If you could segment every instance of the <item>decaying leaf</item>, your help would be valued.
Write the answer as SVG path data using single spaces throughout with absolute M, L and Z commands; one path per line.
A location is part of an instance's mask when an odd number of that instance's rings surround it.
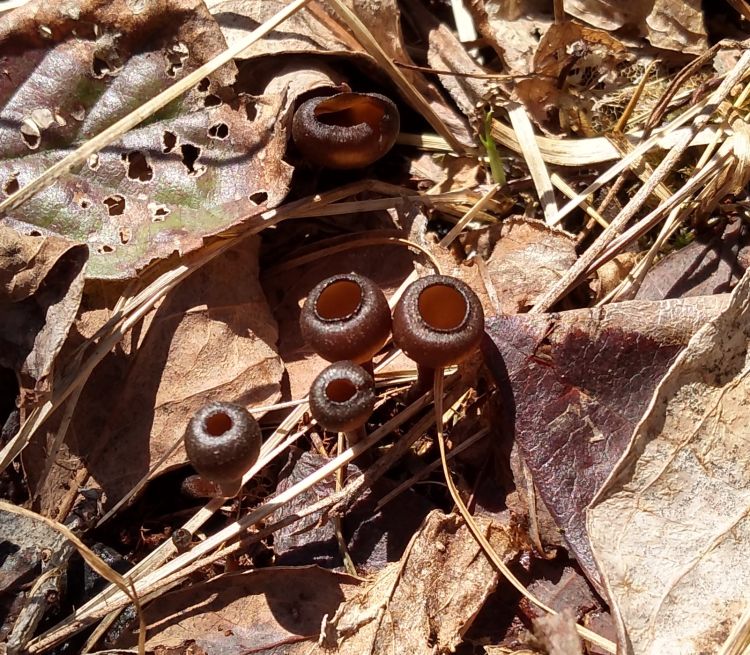
M 655 47 L 693 54 L 703 52 L 707 47 L 707 33 L 701 3 L 696 0 L 642 0 L 625 4 L 611 0 L 573 0 L 565 5 L 566 11 L 576 18 L 596 27 L 611 31 L 627 28 L 634 29 L 646 36 L 651 44 Z
M 120 499 L 181 437 L 192 414 L 203 404 L 212 400 L 224 400 L 249 406 L 270 404 L 279 397 L 283 366 L 276 352 L 277 329 L 258 281 L 257 238 L 246 241 L 200 269 L 172 292 L 134 336 L 139 347 L 130 358 L 117 351 L 105 359 L 100 374 L 94 377 L 84 391 L 67 444 L 72 453 L 82 458 L 95 482 L 105 491 L 110 502 Z M 184 448 L 178 448 L 166 461 L 160 471 L 186 462 Z M 47 487 L 51 481 L 43 481 L 48 496 L 53 497 L 60 491 Z M 38 483 L 31 474 L 32 488 Z
M 381 477 L 355 502 L 342 519 L 342 532 L 347 544 L 348 552 L 358 571 L 376 572 L 399 559 L 426 516 L 435 506 L 423 497 L 410 491 L 401 495 L 398 503 L 390 503 L 379 509 L 376 503 L 396 485 Z M 336 539 L 332 521 L 314 514 L 274 533 L 273 547 L 277 563 L 284 565 L 313 563 L 330 568 L 342 566 L 340 548 Z M 280 474 L 276 492 L 281 493 L 326 463 L 325 457 L 292 449 L 289 461 Z M 333 478 L 317 484 L 294 499 L 269 520 L 273 521 L 306 508 L 329 496 L 335 489 Z M 345 472 L 345 480 L 362 472 L 359 468 L 350 463 Z
M 295 13 L 283 25 L 282 29 L 261 40 L 242 53 L 242 58 L 251 58 L 268 55 L 298 54 L 318 52 L 323 53 L 340 53 L 344 51 L 352 51 L 360 56 L 365 56 L 355 38 L 348 32 L 339 26 L 323 8 L 315 3 L 311 3 L 306 10 Z M 287 0 L 209 0 L 206 4 L 219 25 L 229 45 L 241 39 L 288 4 Z
M 470 0 L 469 4 L 477 27 L 482 34 L 500 54 L 510 74 L 523 76 L 531 73 L 534 54 L 537 50 L 540 38 L 553 22 L 552 6 L 543 0 L 525 0 L 513 3 L 503 3 L 484 0 Z
M 284 122 L 279 120 L 285 98 L 276 96 L 257 103 L 233 94 L 228 87 L 234 81 L 235 67 L 231 63 L 93 157 L 81 169 L 62 178 L 3 219 L 6 224 L 26 232 L 45 231 L 89 244 L 92 254 L 87 277 L 129 277 L 152 260 L 200 247 L 204 237 L 224 230 L 261 205 L 275 206 L 284 198 L 291 170 L 282 160 L 286 145 Z M 29 182 L 85 140 L 98 133 L 225 48 L 221 32 L 200 0 L 162 0 L 146 3 L 136 12 L 128 0 L 88 0 L 75 6 L 39 0 L 0 18 L 0 48 L 5 54 L 0 89 L 0 188 L 6 197 Z M 229 212 L 218 207 L 232 201 L 236 206 Z
M 581 641 L 576 631 L 576 617 L 571 609 L 565 609 L 560 614 L 543 616 L 535 620 L 535 632 L 547 655 L 577 655 L 583 653 Z
M 750 365 L 750 275 L 746 274 L 733 292 L 728 308 L 697 332 L 660 383 L 621 460 L 589 508 L 587 524 L 594 552 L 619 624 L 620 640 L 628 653 L 648 654 L 717 653 L 747 606 L 750 581 L 747 554 L 750 543 L 750 452 L 747 427 L 750 423 L 748 405 Z
M 646 275 L 636 297 L 645 300 L 653 300 L 724 293 L 731 291 L 741 278 L 750 263 L 750 229 L 742 220 L 728 223 L 723 232 L 707 240 L 701 237 L 660 260 Z
M 332 616 L 338 606 L 357 591 L 358 580 L 310 565 L 306 567 L 278 567 L 216 577 L 208 582 L 168 594 L 148 607 L 145 618 L 148 625 L 147 649 L 178 649 L 190 646 L 212 654 L 225 654 L 271 652 L 281 649 L 285 652 L 310 652 L 310 643 L 304 643 L 304 650 L 294 651 L 295 644 L 317 639 L 325 615 Z M 136 645 L 135 636 L 127 633 L 118 644 L 121 648 Z
M 601 589 L 601 581 L 592 557 L 584 523 L 584 511 L 619 459 L 658 382 L 695 331 L 719 312 L 726 302 L 726 295 L 657 302 L 624 302 L 597 309 L 585 309 L 546 315 L 495 316 L 487 321 L 487 338 L 483 350 L 503 396 L 504 411 L 509 413 L 521 451 L 540 494 L 590 580 Z
M 45 524 L 14 513 L 2 511 L 0 515 L 0 541 L 4 554 L 0 568 L 0 593 L 6 593 L 20 586 L 26 585 L 34 579 L 38 569 L 44 562 L 53 565 L 58 561 L 57 554 L 67 541 L 62 535 Z
M 467 528 L 458 517 L 445 515 L 436 511 L 429 515 L 399 564 L 392 564 L 381 572 L 370 588 L 344 603 L 332 620 L 327 623 L 325 645 L 330 648 L 338 645 L 338 652 L 347 655 L 367 653 L 402 652 L 416 655 L 452 651 L 461 642 L 461 636 L 468 628 L 485 600 L 497 583 L 498 575 Z M 515 555 L 511 537 L 504 529 L 485 520 L 477 519 L 501 558 L 506 561 Z
M 561 277 L 577 259 L 574 237 L 564 231 L 550 228 L 543 221 L 518 218 L 507 219 L 498 225 L 469 233 L 466 239 L 467 245 L 476 250 L 485 260 L 490 279 L 498 298 L 500 311 L 509 315 L 525 311 L 534 304 L 536 297 Z
M 0 225 L 0 328 L 0 366 L 13 370 L 21 379 L 24 387 L 32 389 L 50 373 L 52 363 L 60 350 L 79 307 L 83 286 L 83 275 L 88 255 L 85 246 L 52 236 L 25 236 Z
M 605 92 L 616 91 L 631 83 L 622 73 L 624 67 L 635 58 L 622 43 L 606 32 L 569 21 L 550 26 L 541 39 L 533 61 L 533 75 L 518 82 L 514 90 L 515 94 L 525 105 L 538 124 L 549 131 L 573 133 L 594 136 L 596 132 L 590 128 L 594 105 L 605 97 Z

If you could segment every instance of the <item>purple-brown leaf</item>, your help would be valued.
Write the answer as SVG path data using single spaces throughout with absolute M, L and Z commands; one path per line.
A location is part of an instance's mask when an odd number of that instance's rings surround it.
M 659 381 L 694 332 L 726 305 L 726 295 L 657 302 L 625 302 L 598 309 L 585 309 L 555 314 L 497 316 L 488 320 L 484 354 L 503 394 L 506 412 L 511 416 L 515 436 L 540 494 L 590 580 L 601 589 L 599 575 L 594 564 L 584 522 L 584 511 L 624 450 Z

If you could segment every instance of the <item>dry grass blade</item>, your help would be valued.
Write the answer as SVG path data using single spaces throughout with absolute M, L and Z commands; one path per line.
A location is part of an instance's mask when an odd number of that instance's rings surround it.
M 601 227 L 606 229 L 609 224 L 590 204 L 587 199 L 582 199 L 579 204 L 579 207 L 585 211 L 587 215 L 594 219 Z M 552 173 L 550 177 L 553 184 L 569 198 L 572 199 L 577 197 L 577 195 L 573 189 L 569 186 L 565 180 L 556 173 Z
M 537 313 L 546 311 L 580 281 L 593 263 L 610 243 L 632 219 L 646 200 L 674 167 L 689 145 L 693 134 L 701 131 L 721 104 L 748 72 L 750 68 L 750 51 L 744 51 L 735 68 L 729 72 L 695 119 L 690 131 L 667 153 L 648 180 L 636 193 L 608 227 L 560 280 L 539 298 L 531 311 Z
M 139 627 L 138 652 L 142 655 L 145 651 L 145 624 L 139 598 L 131 582 L 127 580 L 113 569 L 91 550 L 67 527 L 53 520 L 7 502 L 0 499 L 0 511 L 4 511 L 18 515 L 28 519 L 41 522 L 62 535 L 71 542 L 82 557 L 91 568 L 112 584 L 118 587 L 123 594 L 134 604 L 139 620 Z
M 185 568 L 203 556 L 219 548 L 223 543 L 235 539 L 249 528 L 284 506 L 289 501 L 337 471 L 370 448 L 400 425 L 424 409 L 432 399 L 429 394 L 414 402 L 363 440 L 352 446 L 309 476 L 258 507 L 234 523 L 216 533 L 186 552 L 133 582 L 136 592 L 142 595 L 151 593 L 174 579 L 183 577 Z M 33 640 L 27 648 L 30 653 L 41 652 L 74 634 L 97 618 L 127 603 L 130 598 L 119 589 L 109 588 L 80 608 L 64 621 Z
M 508 114 L 519 144 L 520 150 L 530 172 L 547 224 L 552 226 L 552 222 L 558 211 L 554 195 L 554 189 L 529 118 L 525 108 L 520 104 L 513 103 L 508 108 Z
M 4 0 L 0 6 L 0 14 L 7 12 L 20 7 L 28 3 L 31 0 Z
M 57 410 L 74 391 L 82 386 L 99 363 L 124 336 L 130 328 L 136 324 L 171 290 L 196 270 L 235 245 L 243 238 L 287 219 L 303 216 L 312 208 L 319 208 L 356 193 L 381 188 L 379 184 L 367 180 L 348 185 L 322 195 L 317 195 L 295 201 L 253 217 L 252 222 L 243 226 L 242 231 L 226 239 L 216 241 L 186 257 L 172 269 L 165 272 L 124 303 L 88 343 L 92 348 L 85 359 L 75 362 L 71 369 L 55 387 L 51 397 L 31 411 L 17 433 L 0 451 L 0 471 L 4 470 L 27 445 L 33 435 L 50 415 Z
M 589 274 L 597 269 L 610 260 L 619 252 L 651 229 L 662 220 L 673 209 L 685 201 L 697 190 L 701 189 L 721 168 L 729 157 L 725 155 L 713 159 L 695 174 L 676 192 L 669 198 L 637 223 L 613 240 L 606 248 L 599 257 L 592 262 L 584 274 Z
M 442 460 L 440 459 L 431 463 L 424 467 L 412 476 L 403 482 L 379 500 L 375 508 L 375 512 L 378 512 L 388 503 L 410 488 L 417 482 L 432 472 L 442 467 Z M 476 443 L 490 433 L 489 428 L 482 428 L 455 447 L 447 454 L 447 459 L 451 460 L 456 456 Z
M 723 645 L 719 655 L 748 655 L 750 652 L 750 604 L 748 604 L 739 620 L 732 630 L 730 634 Z
M 573 167 L 594 165 L 621 159 L 621 152 L 605 137 L 600 137 L 577 139 L 557 139 L 536 135 L 535 139 L 545 162 L 554 165 Z M 637 132 L 625 136 L 641 147 L 648 143 L 648 148 L 657 147 L 665 149 L 671 147 L 685 134 L 686 130 L 658 131 L 646 141 L 641 141 L 642 133 Z M 492 136 L 496 142 L 516 152 L 521 152 L 521 147 L 513 128 L 494 118 L 492 126 Z M 694 136 L 690 145 L 704 145 L 711 140 L 715 132 L 713 128 L 706 127 Z M 644 154 L 645 150 L 641 150 L 637 156 L 632 157 L 630 163 Z M 697 113 L 697 107 L 689 109 L 691 117 Z
M 350 237 L 346 243 L 321 248 L 312 253 L 288 260 L 268 273 L 272 274 L 291 269 L 326 257 L 353 249 L 379 245 L 391 245 L 409 248 L 416 250 L 429 260 L 433 267 L 437 270 L 439 266 L 432 253 L 420 245 L 403 237 L 392 236 L 388 237 L 361 236 Z
M 654 147 L 664 147 L 665 144 L 660 143 L 660 134 L 656 133 L 641 143 L 631 152 L 623 157 L 619 151 L 612 144 L 612 148 L 618 151 L 618 161 L 560 209 L 553 221 L 554 226 L 561 221 L 588 196 L 597 191 L 609 182 L 613 180 L 624 171 L 632 166 Z M 682 137 L 690 132 L 690 128 L 681 128 L 685 123 L 699 115 L 706 105 L 705 100 L 685 112 L 666 127 L 664 131 L 673 137 Z M 691 144 L 695 143 L 694 139 Z
M 239 55 L 246 49 L 302 8 L 310 0 L 294 0 L 243 39 L 165 90 L 82 145 L 77 149 L 49 168 L 29 184 L 21 188 L 0 203 L 0 216 L 19 206 L 39 191 L 87 160 L 92 155 L 109 144 L 197 84 L 204 78 Z
M 499 189 L 499 184 L 493 184 L 487 191 L 457 222 L 445 236 L 440 240 L 439 245 L 446 249 L 464 229 L 487 205 Z

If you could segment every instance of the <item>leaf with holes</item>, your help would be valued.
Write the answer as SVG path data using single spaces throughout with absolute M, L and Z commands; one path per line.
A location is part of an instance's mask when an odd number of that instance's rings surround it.
M 229 64 L 90 159 L 88 163 L 35 196 L 0 221 L 27 234 L 55 234 L 89 244 L 92 254 L 86 276 L 97 278 L 127 278 L 153 260 L 200 247 L 203 237 L 223 231 L 262 206 L 276 206 L 286 194 L 291 168 L 282 161 L 287 137 L 280 116 L 284 99 L 278 95 L 255 102 L 230 90 L 236 70 Z M 36 1 L 0 17 L 0 48 L 3 74 L 0 78 L 0 190 L 6 197 L 27 184 L 69 152 L 210 59 L 226 47 L 219 29 L 200 0 L 155 0 L 136 13 L 127 0 L 88 0 L 76 5 Z

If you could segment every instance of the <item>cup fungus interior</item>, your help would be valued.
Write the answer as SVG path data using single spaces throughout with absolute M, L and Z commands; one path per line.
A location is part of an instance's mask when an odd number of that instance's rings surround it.
M 383 103 L 376 98 L 354 94 L 340 94 L 318 104 L 315 110 L 315 116 L 321 123 L 332 126 L 350 127 L 364 123 L 372 126 L 377 124 L 382 118 L 386 109 Z
M 326 396 L 330 401 L 338 403 L 345 403 L 352 399 L 357 394 L 357 388 L 353 382 L 344 378 L 339 378 L 331 381 L 327 384 L 325 392 Z
M 467 302 L 462 294 L 451 286 L 440 284 L 427 286 L 420 294 L 418 300 L 418 311 L 423 321 L 431 328 L 437 331 L 453 331 L 461 328 L 467 316 L 468 310 Z
M 327 286 L 319 295 L 315 303 L 315 310 L 319 318 L 330 321 L 343 320 L 353 315 L 360 307 L 362 300 L 362 290 L 356 282 L 349 280 L 338 280 Z
M 233 425 L 231 417 L 227 414 L 223 412 L 217 412 L 207 416 L 204 422 L 204 426 L 206 434 L 216 437 L 220 436 L 232 429 Z

